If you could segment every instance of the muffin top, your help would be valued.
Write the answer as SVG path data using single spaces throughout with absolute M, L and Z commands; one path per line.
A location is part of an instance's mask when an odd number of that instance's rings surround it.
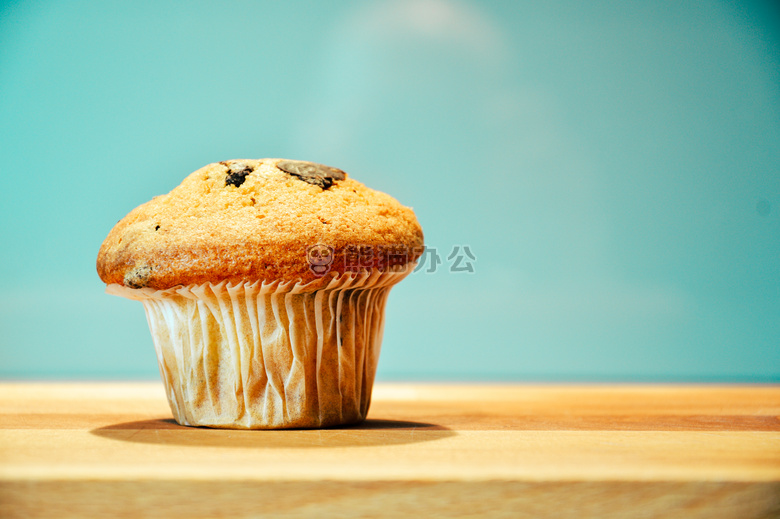
M 133 210 L 112 229 L 99 250 L 97 261 L 97 273 L 106 284 L 116 283 L 131 288 L 168 289 L 176 286 L 202 283 L 272 281 L 309 283 L 312 287 L 323 286 L 335 275 L 368 270 L 402 270 L 413 264 L 423 251 L 423 233 L 413 211 L 386 194 L 367 188 L 340 170 L 315 163 L 280 159 L 233 160 L 210 164 L 194 172 L 168 194 L 156 197 Z

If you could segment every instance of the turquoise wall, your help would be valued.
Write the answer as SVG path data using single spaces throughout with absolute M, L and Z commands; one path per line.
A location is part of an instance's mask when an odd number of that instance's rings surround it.
M 390 297 L 380 379 L 780 381 L 780 15 L 774 2 L 514 1 L 422 0 L 412 1 L 163 2 L 21 1 L 0 3 L 0 244 L 0 376 L 7 378 L 157 378 L 156 361 L 141 304 L 106 295 L 94 267 L 97 250 L 110 228 L 133 207 L 176 186 L 185 175 L 207 163 L 233 158 L 289 157 L 330 164 L 414 207 L 440 263 L 429 262 L 395 289 Z

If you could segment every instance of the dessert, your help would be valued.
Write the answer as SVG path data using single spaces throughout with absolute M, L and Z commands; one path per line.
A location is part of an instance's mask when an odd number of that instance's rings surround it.
M 366 418 L 381 343 L 385 302 L 390 288 L 408 275 L 423 250 L 423 233 L 412 211 L 385 194 L 369 189 L 340 170 L 316 163 L 279 159 L 225 161 L 206 166 L 188 176 L 177 188 L 134 209 L 111 230 L 98 253 L 97 270 L 109 293 L 143 302 L 157 353 L 161 374 L 176 421 L 185 425 L 238 428 L 320 427 L 358 422 Z

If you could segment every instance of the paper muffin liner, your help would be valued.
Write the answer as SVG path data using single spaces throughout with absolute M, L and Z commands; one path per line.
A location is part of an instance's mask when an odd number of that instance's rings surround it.
M 390 288 L 409 273 L 405 272 L 369 272 L 339 275 L 323 288 L 308 291 L 306 284 L 273 282 L 201 284 L 164 290 L 133 289 L 115 284 L 107 286 L 107 293 L 141 301 L 145 309 L 170 407 L 177 422 L 183 425 L 246 429 L 311 428 L 360 422 L 366 418 L 382 340 L 385 302 Z

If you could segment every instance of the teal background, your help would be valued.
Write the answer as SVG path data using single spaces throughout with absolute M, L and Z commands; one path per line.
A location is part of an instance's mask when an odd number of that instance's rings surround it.
M 98 248 L 111 227 L 132 208 L 175 187 L 188 173 L 208 163 L 233 158 L 291 157 L 329 164 L 413 207 L 442 263 L 430 274 L 430 263 L 394 289 L 389 302 L 379 379 L 658 381 L 780 381 L 780 16 L 773 2 L 555 1 L 538 2 L 437 0 L 298 2 L 185 2 L 21 1 L 0 3 L 0 245 L 0 375 L 4 378 L 157 378 L 156 361 L 141 304 L 105 295 L 94 266 Z M 453 272 L 455 247 L 470 247 L 474 272 Z

